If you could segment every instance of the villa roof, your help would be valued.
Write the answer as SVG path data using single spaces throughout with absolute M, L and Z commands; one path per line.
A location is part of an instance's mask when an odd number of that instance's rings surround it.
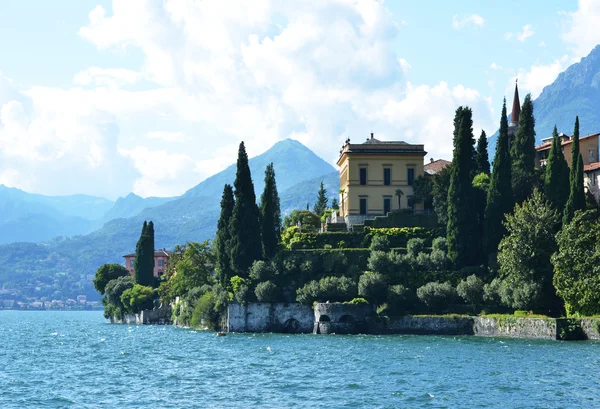
M 155 250 L 154 255 L 154 257 L 168 257 L 173 253 L 170 251 L 165 250 L 167 249 L 158 249 L 160 250 Z M 124 258 L 129 257 L 134 257 L 137 255 L 134 253 L 130 254 L 127 254 L 123 256 Z
M 593 170 L 600 169 L 600 162 L 594 162 L 596 163 L 591 163 L 587 165 L 584 165 L 584 172 L 595 171 Z
M 349 139 L 346 140 L 344 145 L 340 151 L 340 156 L 338 160 L 338 164 L 345 154 L 365 153 L 372 154 L 409 154 L 425 156 L 427 153 L 424 149 L 424 145 L 420 144 L 410 144 L 403 141 L 382 141 L 374 138 L 373 133 L 371 133 L 371 137 L 366 140 L 365 142 L 357 144 L 351 144 Z
M 551 141 L 540 144 L 534 148 L 538 151 L 549 149 L 550 149 L 552 143 Z M 600 133 L 594 133 L 596 134 L 585 135 L 587 136 L 579 137 L 580 141 L 586 139 L 600 136 Z M 571 137 L 570 135 L 568 140 L 562 141 L 561 146 L 564 146 L 572 143 L 572 135 Z
M 424 165 L 424 171 L 425 173 L 430 175 L 434 175 L 440 172 L 445 168 L 451 165 L 451 162 L 447 160 L 441 159 L 437 159 L 439 160 L 432 160 L 431 162 Z

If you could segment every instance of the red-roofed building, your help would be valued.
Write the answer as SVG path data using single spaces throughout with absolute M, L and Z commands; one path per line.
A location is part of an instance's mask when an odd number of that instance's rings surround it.
M 579 138 L 580 148 L 580 152 L 582 156 L 584 165 L 585 166 L 599 161 L 599 141 L 600 133 L 587 135 Z M 535 147 L 536 151 L 536 167 L 539 168 L 545 166 L 552 143 L 552 137 L 542 139 L 542 144 Z M 564 134 L 560 134 L 562 149 L 566 160 L 569 166 L 571 166 L 572 155 L 571 152 L 572 137 Z
M 432 176 L 440 172 L 445 168 L 451 165 L 451 162 L 447 160 L 441 159 L 435 160 L 432 158 L 430 158 L 430 162 L 425 164 L 424 167 L 424 172 L 425 176 Z
M 166 269 L 167 262 L 171 254 L 171 252 L 165 249 L 161 249 L 154 252 L 154 269 L 153 273 L 154 277 L 159 277 L 163 275 Z M 125 266 L 132 276 L 134 275 L 134 265 L 136 256 L 134 252 L 133 254 L 128 254 L 123 256 L 125 259 Z

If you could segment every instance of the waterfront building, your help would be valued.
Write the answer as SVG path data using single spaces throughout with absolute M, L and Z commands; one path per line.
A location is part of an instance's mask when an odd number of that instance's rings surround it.
M 430 158 L 430 162 L 424 165 L 424 175 L 427 176 L 433 176 L 441 171 L 451 165 L 451 161 L 446 160 L 442 159 L 435 160 L 432 158 Z
M 154 268 L 153 273 L 154 277 L 159 277 L 163 275 L 166 269 L 167 262 L 171 254 L 171 252 L 165 249 L 161 249 L 154 252 Z M 134 252 L 133 254 L 128 254 L 123 256 L 125 260 L 125 266 L 132 276 L 134 275 L 134 265 L 136 256 Z
M 423 210 L 423 203 L 416 204 L 413 200 L 413 184 L 415 179 L 424 174 L 424 157 L 427 153 L 422 144 L 409 144 L 403 141 L 380 141 L 371 134 L 364 143 L 352 144 L 348 138 L 341 150 L 338 161 L 340 180 L 340 215 L 348 226 L 362 223 L 366 220 L 381 216 L 398 209 Z
M 588 135 L 579 138 L 580 152 L 583 159 L 584 166 L 599 162 L 599 139 L 600 133 L 596 133 Z M 542 139 L 542 144 L 536 146 L 536 159 L 535 163 L 537 168 L 545 166 L 552 143 L 552 136 Z M 571 149 L 572 143 L 572 135 L 570 136 L 560 133 L 559 135 L 564 156 L 570 168 L 571 165 L 572 157 Z

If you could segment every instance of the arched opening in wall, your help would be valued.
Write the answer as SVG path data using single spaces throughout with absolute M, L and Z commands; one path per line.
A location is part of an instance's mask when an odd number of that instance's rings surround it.
M 298 333 L 300 329 L 300 324 L 298 320 L 292 318 L 287 320 L 286 320 L 284 324 L 283 325 L 282 332 L 285 333 Z
M 319 322 L 329 322 L 331 321 L 329 317 L 326 315 L 321 315 L 319 318 Z
M 339 320 L 340 323 L 351 323 L 355 321 L 353 317 L 350 315 L 345 314 L 347 315 L 342 315 Z

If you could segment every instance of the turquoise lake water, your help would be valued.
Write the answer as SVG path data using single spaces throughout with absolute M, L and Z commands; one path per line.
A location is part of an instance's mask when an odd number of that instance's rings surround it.
M 600 408 L 600 343 L 520 340 L 466 337 L 277 335 L 273 334 L 231 334 L 222 338 L 210 333 L 164 326 L 109 325 L 99 312 L 36 312 L 0 311 L 0 408 L 346 408 Z

